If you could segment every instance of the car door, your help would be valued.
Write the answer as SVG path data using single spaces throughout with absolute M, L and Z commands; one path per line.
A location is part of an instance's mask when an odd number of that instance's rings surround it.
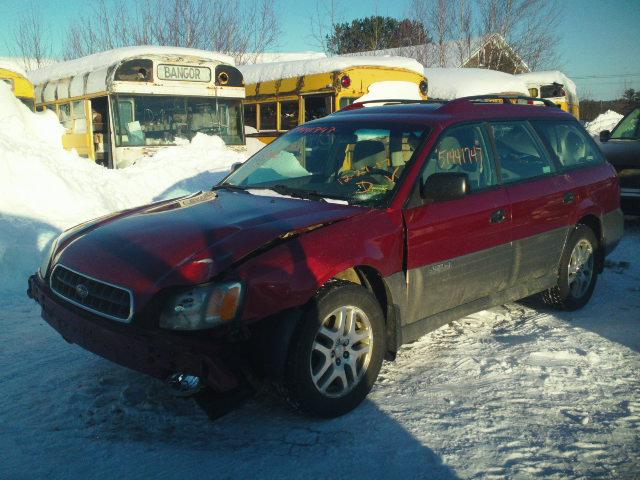
M 464 198 L 427 204 L 410 205 L 404 212 L 406 228 L 407 255 L 406 259 L 409 315 L 406 323 L 411 323 L 491 294 L 506 288 L 513 259 L 510 238 L 511 215 L 505 190 L 499 185 L 495 164 L 484 126 L 478 123 L 455 126 L 444 131 L 426 161 L 420 176 L 424 180 L 435 173 L 450 172 L 468 173 L 470 182 L 470 191 Z
M 491 130 L 494 138 L 501 176 L 511 208 L 513 250 L 515 262 L 510 280 L 510 284 L 525 287 L 525 283 L 532 283 L 547 276 L 556 275 L 558 264 L 568 232 L 568 225 L 575 199 L 569 190 L 570 186 L 562 179 L 558 172 L 558 167 L 546 152 L 542 144 L 529 123 L 525 121 L 490 122 Z

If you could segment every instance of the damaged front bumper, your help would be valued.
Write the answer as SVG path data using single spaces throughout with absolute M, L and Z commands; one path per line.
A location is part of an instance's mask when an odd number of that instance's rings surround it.
M 43 319 L 53 327 L 67 342 L 76 344 L 91 352 L 128 368 L 162 379 L 166 379 L 177 372 L 200 377 L 201 381 L 218 392 L 227 392 L 236 388 L 239 384 L 238 375 L 227 366 L 232 362 L 232 346 L 220 340 L 216 342 L 197 339 L 192 336 L 182 335 L 171 332 L 144 330 L 132 325 L 123 325 L 97 316 L 66 303 L 53 294 L 48 285 L 37 275 L 32 275 L 29 279 L 28 295 L 41 305 Z

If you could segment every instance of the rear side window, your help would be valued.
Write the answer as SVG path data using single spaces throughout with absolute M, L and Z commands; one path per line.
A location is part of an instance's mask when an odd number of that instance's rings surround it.
M 551 161 L 543 152 L 526 122 L 501 122 L 491 124 L 493 130 L 496 146 L 496 150 L 499 156 L 502 179 L 503 183 L 510 183 L 543 176 L 555 172 L 555 167 Z
M 572 122 L 555 122 L 546 121 L 542 122 L 534 122 L 535 129 L 546 142 L 550 149 L 564 169 L 568 169 L 585 166 L 602 164 L 604 160 L 600 152 L 585 132 Z
M 423 170 L 422 177 L 423 181 L 433 174 L 450 172 L 459 173 L 464 173 L 468 175 L 471 191 L 477 191 L 497 184 L 496 169 L 482 129 L 479 125 L 465 125 L 448 129 L 442 134 L 435 147 L 431 152 Z

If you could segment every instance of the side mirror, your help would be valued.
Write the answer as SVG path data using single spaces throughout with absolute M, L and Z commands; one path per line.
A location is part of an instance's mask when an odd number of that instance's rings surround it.
M 242 162 L 236 162 L 231 165 L 231 172 L 235 172 L 242 164 Z
M 608 130 L 604 130 L 600 132 L 599 135 L 600 142 L 607 142 L 611 137 L 611 132 Z
M 448 173 L 436 173 L 429 176 L 425 181 L 421 181 L 420 190 L 420 194 L 422 198 L 430 202 L 434 202 L 452 200 L 458 199 L 463 197 L 470 191 L 469 182 L 469 178 L 467 174 L 458 172 L 452 172 Z

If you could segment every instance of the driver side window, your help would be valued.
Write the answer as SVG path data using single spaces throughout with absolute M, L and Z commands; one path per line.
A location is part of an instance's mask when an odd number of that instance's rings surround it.
M 468 175 L 471 192 L 480 190 L 497 184 L 497 179 L 495 165 L 483 131 L 480 125 L 464 125 L 446 130 L 441 136 L 428 158 L 422 174 L 423 183 L 430 176 L 437 173 L 463 173 Z

